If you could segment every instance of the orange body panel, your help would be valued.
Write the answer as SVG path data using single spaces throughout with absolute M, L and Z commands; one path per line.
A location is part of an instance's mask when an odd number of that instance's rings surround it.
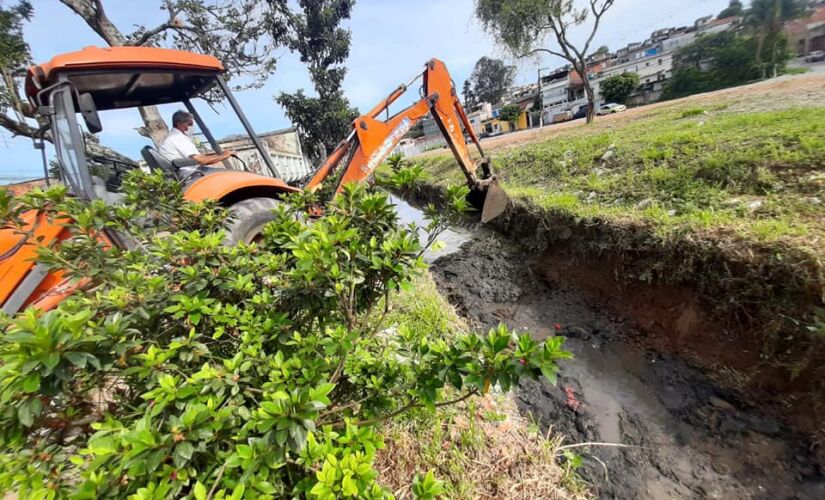
M 0 263 L 0 304 L 4 303 L 13 294 L 17 287 L 35 266 L 36 251 L 39 246 L 45 246 L 68 237 L 68 233 L 60 222 L 49 221 L 45 215 L 30 211 L 23 214 L 24 230 L 29 231 L 34 229 L 32 236 L 24 242 L 25 235 L 12 228 L 5 228 L 0 231 L 0 254 L 10 250 L 16 246 L 23 244 L 14 253 Z M 48 274 L 24 303 L 24 307 L 42 300 L 45 309 L 51 308 L 76 288 L 66 283 L 61 272 L 57 271 Z
M 470 158 L 464 135 L 465 129 L 483 156 L 479 143 L 461 106 L 444 62 L 434 59 L 427 63 L 422 73 L 424 94 L 421 100 L 383 122 L 378 116 L 403 94 L 415 79 L 393 91 L 386 99 L 367 114 L 356 119 L 351 134 L 335 150 L 307 184 L 307 189 L 314 189 L 338 171 L 342 174 L 335 191 L 340 191 L 345 184 L 366 181 L 412 127 L 428 114 L 432 114 L 454 154 L 472 189 L 486 188 L 495 178 L 480 179 L 475 175 L 476 165 Z M 224 66 L 214 57 L 173 50 L 145 47 L 123 47 L 103 48 L 90 47 L 80 51 L 59 55 L 48 62 L 29 68 L 26 81 L 26 91 L 31 96 L 50 82 L 56 72 L 73 70 L 140 69 L 154 70 L 224 72 Z M 59 222 L 51 223 L 41 214 L 29 213 L 24 215 L 27 229 L 34 229 L 34 238 L 23 242 L 23 236 L 12 229 L 0 229 L 0 254 L 10 253 L 0 264 L 0 303 L 4 303 L 35 266 L 36 248 L 67 238 L 68 233 Z M 190 201 L 212 200 L 230 202 L 257 196 L 275 197 L 282 193 L 301 191 L 281 180 L 241 171 L 227 170 L 208 174 L 196 180 L 187 187 L 183 197 Z M 24 303 L 44 310 L 53 308 L 84 283 L 70 283 L 60 272 L 53 272 L 45 277 Z
M 30 67 L 27 73 L 25 86 L 27 95 L 33 97 L 37 91 L 51 81 L 53 72 L 63 70 L 75 70 L 92 69 L 96 70 L 117 69 L 181 70 L 222 72 L 226 69 L 219 60 L 212 56 L 183 51 L 151 47 L 109 47 L 103 48 L 92 46 L 78 51 L 57 55 L 47 62 Z
M 220 200 L 239 189 L 260 187 L 269 188 L 274 191 L 289 192 L 296 192 L 301 190 L 288 185 L 280 179 L 267 177 L 247 172 L 229 170 L 213 173 L 200 178 L 191 184 L 183 195 L 189 201 L 202 201 L 206 199 Z
M 470 157 L 468 147 L 464 139 L 464 129 L 468 131 L 471 139 L 481 151 L 479 142 L 466 116 L 454 89 L 452 80 L 446 67 L 441 60 L 431 59 L 422 74 L 424 95 L 419 101 L 385 121 L 378 120 L 378 116 L 408 90 L 406 85 L 401 85 L 367 114 L 357 118 L 353 123 L 354 133 L 358 140 L 352 144 L 345 142 L 339 145 L 307 184 L 307 189 L 315 189 L 336 169 L 352 147 L 351 159 L 347 165 L 343 165 L 344 170 L 336 190 L 340 191 L 344 185 L 353 182 L 361 182 L 367 179 L 392 151 L 411 128 L 428 114 L 432 114 L 449 145 L 471 188 L 477 189 L 483 186 L 476 176 L 477 165 Z

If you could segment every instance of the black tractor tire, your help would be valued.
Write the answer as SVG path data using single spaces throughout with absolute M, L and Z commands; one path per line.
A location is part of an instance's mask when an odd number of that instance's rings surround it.
M 227 226 L 227 233 L 223 243 L 232 246 L 241 243 L 252 243 L 260 234 L 264 226 L 275 218 L 274 209 L 279 205 L 280 201 L 273 198 L 257 197 L 240 201 L 230 206 L 229 211 L 231 220 Z

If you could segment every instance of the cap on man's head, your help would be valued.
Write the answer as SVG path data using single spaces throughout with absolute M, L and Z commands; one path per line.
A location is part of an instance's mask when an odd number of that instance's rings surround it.
M 172 123 L 173 127 L 177 127 L 180 124 L 188 122 L 192 120 L 193 116 L 192 114 L 182 110 L 178 110 L 173 114 L 172 119 Z

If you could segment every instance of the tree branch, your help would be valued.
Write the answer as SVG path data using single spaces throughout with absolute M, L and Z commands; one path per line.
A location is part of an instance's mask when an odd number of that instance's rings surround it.
M 424 405 L 413 400 L 409 402 L 401 408 L 386 415 L 380 416 L 365 420 L 353 422 L 356 425 L 371 425 L 388 420 L 413 409 L 424 407 Z M 478 390 L 474 388 L 460 397 L 453 400 L 445 401 L 433 404 L 437 408 L 456 404 L 478 394 Z M 344 423 L 340 421 L 332 424 L 334 426 Z
M 0 127 L 4 128 L 12 132 L 13 136 L 23 136 L 33 138 L 35 135 L 38 129 L 33 127 L 26 123 L 15 119 L 9 116 L 4 113 L 0 113 Z
M 596 6 L 599 0 L 590 0 L 590 6 L 594 16 L 594 25 L 590 35 L 587 40 L 583 49 L 584 56 L 586 55 L 598 29 L 601 19 L 605 13 L 613 4 L 615 0 L 606 0 L 599 10 Z
M 553 55 L 566 59 L 568 59 L 567 56 L 559 52 L 554 51 L 549 49 L 541 48 L 537 48 L 524 53 L 517 56 L 519 58 L 523 58 L 528 57 L 540 52 L 544 52 Z
M 168 20 L 152 29 L 146 31 L 137 38 L 129 37 L 129 45 L 137 46 L 141 46 L 149 42 L 155 36 L 171 28 L 178 28 L 182 27 L 177 19 L 177 17 L 180 11 L 175 9 L 173 3 L 169 0 L 165 1 L 166 8 L 169 13 Z
M 111 46 L 119 46 L 124 45 L 126 41 L 123 35 L 106 16 L 103 6 L 100 0 L 94 0 L 94 5 L 88 0 L 59 0 L 65 5 L 82 18 L 92 30 L 96 32 L 99 36 Z

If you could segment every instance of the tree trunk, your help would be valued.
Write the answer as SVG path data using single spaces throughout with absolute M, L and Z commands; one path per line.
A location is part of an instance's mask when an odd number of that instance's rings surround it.
M 594 121 L 595 113 L 595 94 L 589 79 L 586 75 L 583 79 L 584 87 L 588 102 L 587 105 L 587 112 L 586 123 L 590 124 Z
M 573 68 L 579 75 L 582 81 L 587 101 L 587 107 L 586 124 L 590 124 L 594 121 L 595 113 L 595 94 L 591 83 L 587 74 L 587 65 L 585 60 L 581 59 L 577 65 L 574 61 Z
M 163 119 L 156 105 L 138 108 L 140 115 L 144 122 L 145 126 L 140 128 L 139 134 L 152 140 L 157 148 L 163 140 L 168 134 L 169 129 L 166 123 Z
M 763 34 L 758 34 L 757 37 L 756 62 L 759 69 L 760 75 L 760 79 L 764 79 L 766 75 L 764 65 L 762 60 L 765 38 Z

